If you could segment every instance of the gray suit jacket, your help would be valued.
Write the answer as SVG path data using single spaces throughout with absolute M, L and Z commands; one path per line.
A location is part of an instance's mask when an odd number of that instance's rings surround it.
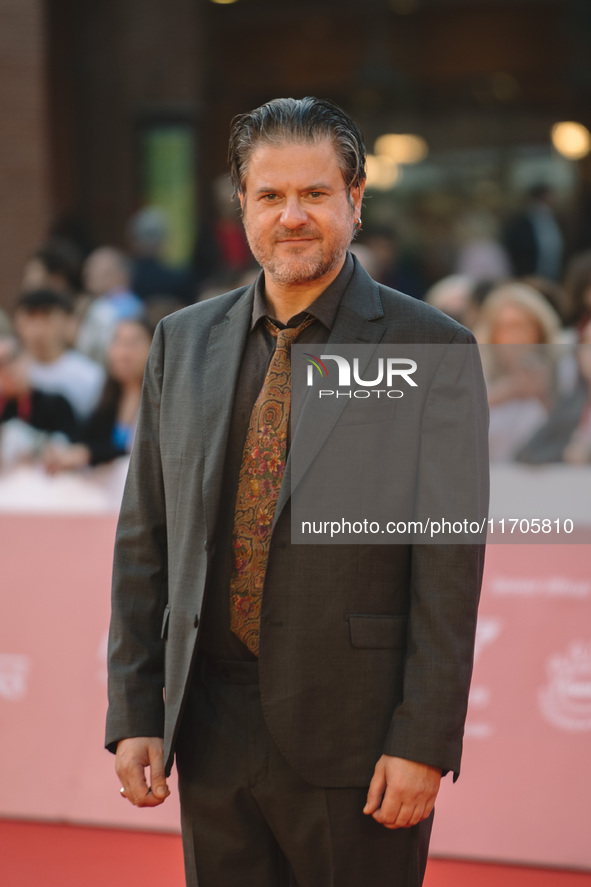
M 290 534 L 290 455 L 276 511 L 262 608 L 259 665 L 262 702 L 268 728 L 287 760 L 308 782 L 328 786 L 367 786 L 377 759 L 383 752 L 459 772 L 484 551 L 481 545 L 292 545 Z M 113 578 L 113 605 L 109 647 L 109 703 L 106 744 L 113 751 L 119 739 L 135 736 L 164 736 L 167 772 L 170 768 L 195 655 L 202 602 L 215 542 L 215 529 L 220 506 L 220 490 L 236 380 L 250 323 L 254 288 L 249 286 L 167 316 L 157 329 L 146 371 L 140 416 L 117 532 Z M 421 414 L 419 457 L 449 470 L 472 471 L 481 501 L 487 501 L 486 396 L 478 359 L 469 358 L 460 378 L 450 378 L 443 370 L 433 376 Z M 430 306 L 376 284 L 357 263 L 331 330 L 329 343 L 439 343 L 443 345 L 474 342 L 468 331 Z M 446 439 L 429 433 L 431 404 L 448 403 L 452 425 L 465 424 L 459 453 L 446 452 Z M 309 449 L 312 460 L 331 428 L 318 429 L 315 415 L 316 444 Z M 306 401 L 296 433 L 308 433 Z

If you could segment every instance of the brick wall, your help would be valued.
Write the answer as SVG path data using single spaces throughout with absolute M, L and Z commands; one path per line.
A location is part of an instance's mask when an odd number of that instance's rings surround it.
M 77 91 L 72 97 L 75 109 L 78 172 L 77 205 L 73 208 L 86 222 L 95 243 L 110 242 L 125 246 L 125 226 L 131 214 L 138 208 L 141 177 L 139 143 L 139 130 L 146 121 L 177 116 L 197 124 L 201 65 L 199 18 L 201 5 L 193 0 L 103 0 L 99 3 L 80 4 L 80 0 L 60 0 L 59 6 L 66 10 L 71 38 L 71 70 L 76 71 Z
M 11 307 L 17 295 L 23 261 L 45 236 L 48 215 L 47 196 L 47 153 L 46 148 L 42 0 L 0 0 L 0 306 Z

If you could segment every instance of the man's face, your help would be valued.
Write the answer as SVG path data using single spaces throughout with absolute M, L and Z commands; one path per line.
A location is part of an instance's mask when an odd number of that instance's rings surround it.
M 253 151 L 248 166 L 241 201 L 245 230 L 252 253 L 267 275 L 280 286 L 293 286 L 319 280 L 341 265 L 353 235 L 355 219 L 360 215 L 362 188 L 352 188 L 348 194 L 333 144 L 328 139 L 318 142 L 261 144 Z
M 83 277 L 86 290 L 93 295 L 100 296 L 120 288 L 125 288 L 130 284 L 126 274 L 109 248 L 98 248 L 87 258 L 83 270 Z
M 56 359 L 66 348 L 70 318 L 65 311 L 58 308 L 52 308 L 43 310 L 29 311 L 17 310 L 15 317 L 15 327 L 26 350 L 34 359 L 42 361 Z

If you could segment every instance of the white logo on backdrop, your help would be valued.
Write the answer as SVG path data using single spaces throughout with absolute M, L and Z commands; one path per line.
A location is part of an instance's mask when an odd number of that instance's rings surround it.
M 474 659 L 477 660 L 484 649 L 496 639 L 500 633 L 502 625 L 501 620 L 491 617 L 480 617 L 477 624 L 475 644 L 475 650 Z
M 564 654 L 555 654 L 549 657 L 547 664 L 548 684 L 539 690 L 538 699 L 542 713 L 550 723 L 566 731 L 575 732 L 591 730 L 591 642 L 573 641 Z
M 492 578 L 489 583 L 490 592 L 500 596 L 567 598 L 573 598 L 577 599 L 590 597 L 591 592 L 591 580 L 557 575 L 529 577 L 519 577 L 499 575 Z
M 502 626 L 501 620 L 493 617 L 480 617 L 477 623 L 474 658 L 475 662 L 479 659 L 485 649 L 497 639 L 500 634 Z M 470 714 L 474 716 L 474 713 L 487 707 L 490 701 L 491 695 L 490 689 L 484 685 L 473 685 L 470 691 L 469 702 Z M 486 721 L 476 721 L 470 717 L 466 723 L 465 736 L 474 739 L 484 739 L 489 737 L 493 731 L 491 724 Z
M 17 701 L 25 696 L 27 688 L 27 680 L 30 669 L 30 658 L 22 654 L 0 654 L 0 696 L 11 701 Z

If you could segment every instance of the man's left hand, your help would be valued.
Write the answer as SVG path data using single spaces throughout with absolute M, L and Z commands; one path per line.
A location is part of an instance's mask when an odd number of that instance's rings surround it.
M 439 788 L 441 777 L 441 769 L 428 765 L 388 755 L 383 755 L 378 761 L 370 784 L 364 814 L 373 816 L 376 821 L 391 829 L 412 827 L 428 817 L 432 811 Z

